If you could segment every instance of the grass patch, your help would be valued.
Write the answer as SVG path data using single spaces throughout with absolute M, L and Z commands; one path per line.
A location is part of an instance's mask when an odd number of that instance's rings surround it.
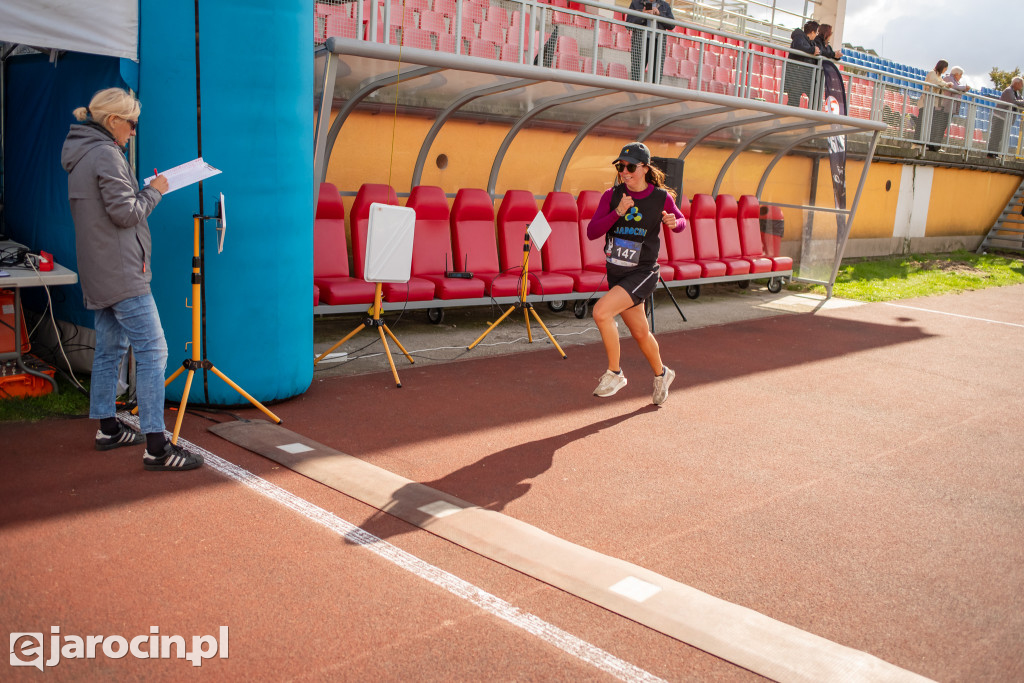
M 87 416 L 89 411 L 89 399 L 68 381 L 58 375 L 58 383 L 59 393 L 51 393 L 43 396 L 23 398 L 0 398 L 0 422 L 34 422 L 53 417 Z
M 867 302 L 886 301 L 946 294 L 1007 285 L 1024 284 L 1024 262 L 1019 258 L 996 254 L 981 255 L 961 250 L 948 254 L 920 254 L 847 262 L 840 267 L 832 294 L 837 297 Z M 825 295 L 824 286 L 793 283 L 791 288 Z

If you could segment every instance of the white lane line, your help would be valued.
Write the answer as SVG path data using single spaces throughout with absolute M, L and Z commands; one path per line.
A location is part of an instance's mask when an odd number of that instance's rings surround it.
M 335 532 L 350 542 L 357 544 L 401 568 L 432 583 L 581 660 L 623 681 L 634 682 L 665 683 L 662 679 L 591 644 L 477 587 L 466 581 L 430 564 L 339 517 L 180 437 L 177 442 L 184 448 L 202 454 L 208 467 L 297 512 L 312 521 Z M 120 413 L 124 420 L 138 427 L 138 418 L 127 413 Z
M 882 302 L 886 305 L 894 307 L 941 315 L 951 316 L 971 320 L 983 322 L 1024 328 L 1024 324 L 1013 323 L 1009 322 L 987 319 L 978 317 L 959 314 L 922 308 L 888 302 Z

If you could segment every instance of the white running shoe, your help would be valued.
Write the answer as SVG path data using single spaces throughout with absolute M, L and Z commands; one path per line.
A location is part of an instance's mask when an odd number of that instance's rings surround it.
M 677 374 L 665 365 L 663 374 L 654 378 L 654 388 L 652 398 L 654 405 L 662 405 L 667 399 L 670 385 Z
M 599 397 L 610 397 L 616 393 L 627 384 L 627 380 L 622 372 L 617 373 L 607 370 L 601 377 L 598 385 L 593 394 Z

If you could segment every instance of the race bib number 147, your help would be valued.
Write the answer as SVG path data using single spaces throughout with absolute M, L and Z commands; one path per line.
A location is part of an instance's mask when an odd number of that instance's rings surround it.
M 608 246 L 607 257 L 608 262 L 619 266 L 632 267 L 638 265 L 640 256 L 641 243 L 618 237 L 613 238 Z

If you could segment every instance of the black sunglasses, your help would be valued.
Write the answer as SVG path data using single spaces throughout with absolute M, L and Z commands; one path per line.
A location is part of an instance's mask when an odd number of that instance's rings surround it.
M 138 123 L 138 122 L 130 119 L 124 118 L 123 118 L 128 124 L 133 132 L 137 131 Z
M 628 172 L 632 173 L 636 171 L 638 165 L 632 163 L 624 164 L 621 162 L 615 162 L 613 165 L 618 173 L 628 169 Z

